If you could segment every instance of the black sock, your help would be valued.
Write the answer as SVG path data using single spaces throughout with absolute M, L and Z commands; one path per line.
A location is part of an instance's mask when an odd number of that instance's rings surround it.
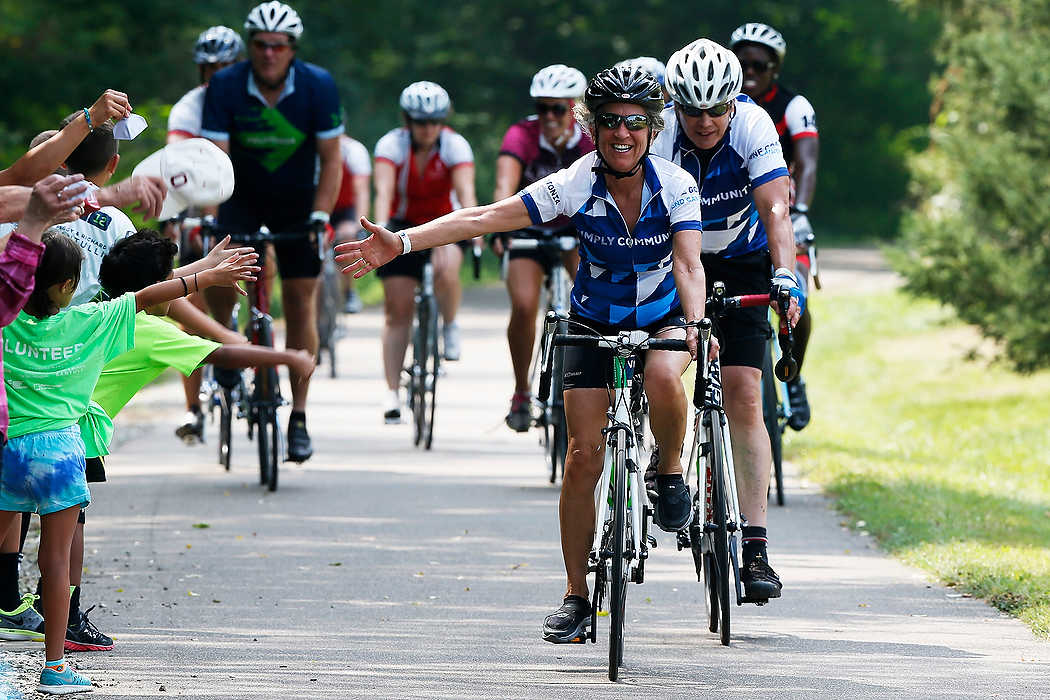
M 751 561 L 758 557 L 767 558 L 766 548 L 767 544 L 767 531 L 765 527 L 751 526 L 745 526 L 742 529 L 743 561 L 747 562 Z
M 289 424 L 298 421 L 302 421 L 305 427 L 306 417 L 305 411 L 301 411 L 291 410 L 289 417 Z
M 30 526 L 31 518 L 31 514 L 24 511 L 21 515 L 21 526 L 20 535 L 19 552 L 24 551 L 24 546 Z
M 81 588 L 79 585 L 74 588 L 70 597 L 69 610 L 68 625 L 72 626 L 80 621 L 80 596 Z
M 19 594 L 19 553 L 0 553 L 0 609 L 10 612 L 18 608 L 21 602 Z

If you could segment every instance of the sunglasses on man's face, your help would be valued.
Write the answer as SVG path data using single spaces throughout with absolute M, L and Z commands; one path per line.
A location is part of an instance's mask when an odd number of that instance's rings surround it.
M 442 120 L 436 119 L 410 119 L 411 124 L 426 127 L 443 124 Z
M 611 130 L 616 130 L 622 122 L 629 131 L 636 131 L 647 129 L 650 125 L 650 121 L 648 116 L 644 114 L 639 114 L 623 115 L 603 112 L 596 115 L 596 122 L 599 127 Z
M 749 61 L 741 60 L 740 63 L 742 71 L 746 72 L 750 70 L 756 73 L 762 74 L 770 70 L 775 67 L 775 62 L 753 61 Z
M 253 39 L 252 42 L 253 47 L 257 50 L 264 53 L 268 50 L 272 51 L 275 53 L 280 54 L 290 49 L 293 45 L 289 42 L 267 42 L 260 39 Z
M 535 110 L 538 115 L 542 115 L 546 113 L 550 113 L 557 117 L 563 117 L 568 111 L 568 106 L 562 103 L 555 103 L 551 104 L 538 102 L 535 105 Z
M 731 109 L 731 105 L 728 101 L 723 103 L 717 104 L 711 107 L 704 109 L 678 103 L 675 104 L 683 114 L 689 117 L 699 117 L 705 114 L 713 118 L 724 116 Z

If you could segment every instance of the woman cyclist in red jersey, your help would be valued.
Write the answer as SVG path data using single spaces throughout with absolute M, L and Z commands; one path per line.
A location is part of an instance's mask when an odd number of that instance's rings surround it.
M 374 154 L 375 217 L 385 226 L 393 230 L 423 224 L 459 208 L 476 206 L 473 154 L 467 140 L 444 124 L 451 108 L 449 94 L 436 83 L 422 81 L 406 86 L 399 99 L 406 126 L 391 130 L 377 142 Z M 384 371 L 389 392 L 384 403 L 384 419 L 389 423 L 399 422 L 401 405 L 399 394 L 400 379 L 411 328 L 415 291 L 428 253 L 418 252 L 401 258 L 378 273 L 383 282 L 385 319 L 382 335 Z M 455 319 L 461 296 L 459 272 L 463 257 L 462 247 L 447 245 L 433 250 L 436 295 L 444 323 L 443 335 L 445 360 L 458 360 L 460 355 L 458 330 Z
M 498 157 L 494 201 L 499 201 L 511 196 L 540 179 L 567 166 L 594 149 L 591 139 L 574 119 L 572 112 L 576 99 L 583 95 L 587 85 L 585 76 L 579 70 L 560 64 L 542 68 L 533 78 L 529 95 L 535 99 L 536 113 L 511 126 L 505 134 Z M 513 367 L 515 386 L 506 423 L 513 431 L 526 432 L 532 424 L 529 373 L 536 332 L 536 316 L 544 277 L 556 263 L 564 265 L 572 279 L 580 262 L 577 250 L 565 251 L 558 260 L 540 249 L 510 250 L 508 257 L 506 284 L 511 304 L 507 335 Z M 567 217 L 560 217 L 551 223 L 511 232 L 508 237 L 576 236 L 576 231 Z M 500 256 L 503 252 L 503 237 L 496 237 L 493 250 Z

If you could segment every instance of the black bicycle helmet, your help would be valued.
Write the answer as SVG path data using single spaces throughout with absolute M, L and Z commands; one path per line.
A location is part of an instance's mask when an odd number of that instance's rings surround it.
M 661 86 L 653 74 L 633 63 L 608 68 L 598 73 L 590 82 L 584 96 L 584 104 L 593 117 L 603 105 L 615 103 L 635 104 L 642 107 L 651 119 L 658 119 L 664 105 Z M 618 179 L 630 177 L 637 173 L 648 156 L 653 136 L 653 128 L 651 123 L 648 131 L 649 138 L 645 153 L 630 170 L 622 171 L 612 168 L 598 149 L 597 154 L 600 164 L 592 168 L 595 173 L 611 175 Z
M 588 84 L 584 100 L 587 109 L 593 114 L 603 105 L 611 103 L 626 103 L 640 105 L 649 113 L 661 113 L 664 103 L 660 84 L 652 74 L 636 64 L 629 63 L 601 70 Z

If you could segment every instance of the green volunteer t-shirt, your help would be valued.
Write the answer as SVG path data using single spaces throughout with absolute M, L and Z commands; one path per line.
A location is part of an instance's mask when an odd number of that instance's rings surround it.
M 154 380 L 168 367 L 173 367 L 185 375 L 191 374 L 220 344 L 210 340 L 190 335 L 162 318 L 142 312 L 137 314 L 134 338 L 134 348 L 105 365 L 91 398 L 100 405 L 110 417 L 115 417 L 135 394 Z
M 129 293 L 114 300 L 68 307 L 52 317 L 39 319 L 22 311 L 11 325 L 4 329 L 3 342 L 5 382 L 11 419 L 8 437 L 12 438 L 31 433 L 61 429 L 77 423 L 87 411 L 92 392 L 105 365 L 133 347 L 136 309 L 135 294 Z

